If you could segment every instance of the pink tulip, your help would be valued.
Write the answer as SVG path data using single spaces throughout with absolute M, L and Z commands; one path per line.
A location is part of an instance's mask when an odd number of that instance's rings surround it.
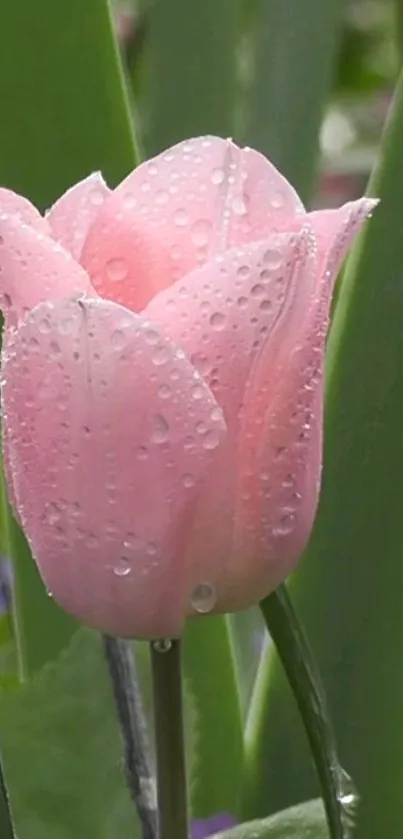
M 2 365 L 5 465 L 10 496 L 46 585 L 61 605 L 81 620 L 108 633 L 143 638 L 179 636 L 189 615 L 242 609 L 258 601 L 284 579 L 298 559 L 312 528 L 320 485 L 322 438 L 323 357 L 332 287 L 341 261 L 374 203 L 366 197 L 335 210 L 307 213 L 291 186 L 261 154 L 209 136 L 184 142 L 137 168 L 112 192 L 97 173 L 68 190 L 43 218 L 25 198 L 0 189 L 0 285 L 6 328 Z

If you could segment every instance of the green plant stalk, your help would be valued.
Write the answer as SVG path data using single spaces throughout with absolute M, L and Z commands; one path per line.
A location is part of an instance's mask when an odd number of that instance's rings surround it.
M 174 640 L 151 642 L 151 653 L 153 684 L 153 696 L 156 754 L 157 772 L 157 787 L 159 839 L 188 839 L 187 783 L 186 774 L 182 698 L 181 641 Z
M 298 621 L 285 586 L 278 589 L 262 601 L 261 608 L 269 632 L 274 643 L 297 704 L 309 742 L 319 779 L 326 811 L 330 835 L 331 839 L 347 839 L 342 804 L 343 793 L 339 763 L 333 731 L 321 682 L 310 648 L 302 627 Z M 260 718 L 266 713 L 265 705 L 270 677 L 270 659 L 263 656 L 250 709 L 246 734 L 247 750 L 251 773 L 248 772 L 248 760 L 246 764 L 246 786 L 251 785 L 256 780 L 253 776 L 255 755 L 259 745 L 254 741 L 260 730 Z
M 227 617 L 214 615 L 189 621 L 186 627 L 183 643 L 183 670 L 187 688 L 195 705 L 197 734 L 195 755 L 191 778 L 191 805 L 192 817 L 207 818 L 216 812 L 228 811 L 234 814 L 238 813 L 244 754 L 243 728 L 237 672 L 232 644 L 231 629 Z
M 233 132 L 238 93 L 237 62 L 237 50 L 239 41 L 243 0 L 204 0 L 200 3 L 187 0 L 170 0 L 151 4 L 147 14 L 147 28 L 146 83 L 144 89 L 144 108 L 146 117 L 145 146 L 148 154 L 153 154 L 187 137 L 210 133 L 226 137 Z
M 267 155 L 296 188 L 303 200 L 309 200 L 315 183 L 319 133 L 332 82 L 340 39 L 342 5 L 339 0 L 286 0 L 261 0 L 255 26 L 254 64 L 246 111 L 246 126 L 244 134 L 247 143 L 257 148 Z
M 2 839 L 17 839 L 14 831 L 12 813 L 2 767 L 1 756 L 0 757 L 0 823 Z
M 146 725 L 134 659 L 129 641 L 104 635 L 103 640 L 104 652 L 112 685 L 124 749 L 124 768 L 126 781 L 142 827 L 142 839 L 157 839 L 157 807 L 155 797 L 155 781 L 151 764 Z
M 402 607 L 403 575 L 403 480 L 403 238 L 401 232 L 403 197 L 403 79 L 401 75 L 381 146 L 379 160 L 367 191 L 382 200 L 348 260 L 328 344 L 324 471 L 320 506 L 311 542 L 291 585 L 292 597 L 313 646 L 331 708 L 342 762 L 353 779 L 361 797 L 356 839 L 378 839 L 403 835 L 403 812 L 401 796 L 403 769 L 402 709 L 403 703 L 403 622 Z M 311 796 L 316 789 L 302 730 L 276 656 L 265 700 L 267 711 L 258 731 L 261 744 L 253 806 L 254 814 L 267 813 L 267 803 L 272 811 Z

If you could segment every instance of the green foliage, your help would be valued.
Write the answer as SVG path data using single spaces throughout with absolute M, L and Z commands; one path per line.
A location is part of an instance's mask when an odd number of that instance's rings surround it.
M 322 802 L 318 800 L 313 800 L 285 810 L 265 819 L 255 820 L 238 826 L 232 829 L 216 835 L 211 839 L 328 839 L 329 836 Z

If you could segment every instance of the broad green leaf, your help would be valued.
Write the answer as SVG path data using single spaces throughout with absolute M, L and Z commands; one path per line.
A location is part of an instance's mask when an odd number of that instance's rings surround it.
M 147 16 L 147 35 L 146 78 L 144 102 L 145 122 L 145 146 L 148 154 L 153 154 L 187 137 L 210 133 L 226 137 L 233 132 L 238 89 L 237 68 L 237 56 L 243 0 L 204 0 L 200 3 L 187 0 L 163 0 L 150 5 Z
M 212 813 L 223 811 L 238 812 L 243 763 L 243 728 L 236 670 L 228 619 L 220 616 L 211 616 L 189 622 L 185 632 L 183 648 L 183 664 L 186 690 L 192 701 L 196 728 L 194 732 L 194 748 L 190 780 L 191 784 L 191 801 L 192 815 L 196 818 L 210 817 Z
M 269 818 L 256 820 L 243 824 L 222 833 L 216 834 L 212 839 L 328 839 L 328 833 L 323 805 L 320 800 L 313 800 L 275 814 Z
M 2 122 L 0 136 L 0 184 L 27 195 L 42 211 L 69 186 L 95 169 L 101 169 L 112 186 L 136 164 L 136 154 L 128 104 L 119 58 L 112 30 L 108 0 L 70 0 L 61 4 L 50 0 L 19 0 L 3 4 L 0 31 L 0 100 L 2 104 Z M 14 598 L 15 633 L 18 644 L 20 675 L 25 678 L 58 652 L 68 641 L 77 625 L 47 597 L 26 543 L 3 504 L 0 525 L 0 538 L 7 543 L 14 562 L 15 589 Z
M 73 638 L 70 645 L 55 662 L 47 664 L 30 684 L 0 697 L 0 748 L 19 839 L 136 839 L 139 835 L 137 819 L 125 785 L 121 763 L 122 748 L 118 731 L 112 694 L 103 655 L 100 635 L 83 628 Z
M 314 183 L 318 150 L 319 132 L 327 99 L 331 88 L 340 39 L 340 22 L 342 7 L 340 0 L 261 0 L 254 30 L 255 56 L 248 101 L 246 126 L 244 133 L 246 141 L 266 154 L 291 182 L 304 200 L 310 197 Z
M 402 781 L 403 777 L 402 709 L 403 705 L 403 526 L 403 240 L 401 227 L 403 200 L 403 76 L 399 80 L 393 110 L 383 138 L 378 165 L 368 191 L 382 200 L 348 261 L 333 322 L 328 349 L 328 374 L 323 487 L 319 512 L 311 543 L 291 586 L 293 599 L 312 643 L 329 698 L 343 765 L 353 778 L 361 798 L 356 839 L 381 839 L 403 835 Z M 275 661 L 266 700 L 267 713 L 261 725 L 260 784 L 254 803 L 261 814 L 264 790 L 269 795 L 265 805 L 274 810 L 313 794 L 314 786 L 308 753 L 286 684 Z

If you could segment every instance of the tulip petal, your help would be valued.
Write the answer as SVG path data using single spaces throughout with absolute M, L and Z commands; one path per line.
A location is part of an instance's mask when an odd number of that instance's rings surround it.
M 319 262 L 318 269 L 318 276 L 327 273 L 328 282 L 332 285 L 352 243 L 363 224 L 379 202 L 375 199 L 364 197 L 355 201 L 347 203 L 341 207 L 336 209 L 316 211 L 308 214 L 307 220 L 313 228 L 318 245 Z
M 249 497 L 249 488 L 244 489 L 242 442 L 244 434 L 249 435 L 252 449 L 260 435 L 267 405 L 273 398 L 278 382 L 273 376 L 276 360 L 285 341 L 290 352 L 298 336 L 297 327 L 313 297 L 316 279 L 316 244 L 311 230 L 307 227 L 298 234 L 280 234 L 264 241 L 230 251 L 189 275 L 154 299 L 146 309 L 146 315 L 162 329 L 167 336 L 184 348 L 223 408 L 228 428 L 228 437 L 218 456 L 217 465 L 199 503 L 189 550 L 191 587 L 195 590 L 202 584 L 210 586 L 215 594 L 215 611 L 224 611 L 235 603 L 237 609 L 252 604 L 251 592 L 255 593 L 256 576 L 253 570 L 256 548 L 254 543 L 261 528 L 260 519 L 252 521 L 253 533 L 247 530 L 251 525 L 250 517 L 245 526 L 250 538 L 248 544 L 237 545 L 236 519 L 245 519 L 236 495 L 245 493 L 245 504 Z M 249 422 L 246 396 L 255 366 L 259 368 L 259 382 L 256 390 L 264 397 L 259 402 L 260 412 Z M 260 502 L 256 497 L 253 502 L 258 509 Z M 260 559 L 257 574 L 260 583 Z
M 52 235 L 76 260 L 80 260 L 82 249 L 90 226 L 98 214 L 101 207 L 110 192 L 101 174 L 97 171 L 75 185 L 62 195 L 46 214 L 46 219 L 52 231 Z
M 135 311 L 140 311 L 157 292 L 169 286 L 182 276 L 228 248 L 265 237 L 270 233 L 291 228 L 294 215 L 302 216 L 304 209 L 294 190 L 275 168 L 258 152 L 248 149 L 240 149 L 230 141 L 212 137 L 203 137 L 181 143 L 150 161 L 143 164 L 127 177 L 105 202 L 89 232 L 82 254 L 82 261 L 100 295 L 118 302 Z
M 192 272 L 154 298 L 144 311 L 144 315 L 159 326 L 166 336 L 184 349 L 196 368 L 208 384 L 225 413 L 227 423 L 232 427 L 236 424 L 246 385 L 253 363 L 278 326 L 292 302 L 301 269 L 312 248 L 312 231 L 305 227 L 300 233 L 279 234 L 243 247 L 237 247 L 213 258 L 210 262 Z
M 47 586 L 61 605 L 87 623 L 109 633 L 140 638 L 175 636 L 182 630 L 188 595 L 185 567 L 187 535 L 203 481 L 212 466 L 225 431 L 222 414 L 213 397 L 184 354 L 160 336 L 154 326 L 112 302 L 89 299 L 42 304 L 26 316 L 11 340 L 3 364 L 3 402 L 11 464 L 20 518 Z
M 49 235 L 50 230 L 48 222 L 41 215 L 35 206 L 26 198 L 17 194 L 12 191 L 5 188 L 0 188 L 0 214 L 5 214 L 16 215 L 24 224 L 28 225 L 45 234 Z
M 78 293 L 93 292 L 88 276 L 76 261 L 56 242 L 30 226 L 21 222 L 17 215 L 2 214 L 0 218 L 0 305 L 6 320 L 7 327 L 15 326 L 23 315 L 39 303 L 48 299 L 56 299 Z

